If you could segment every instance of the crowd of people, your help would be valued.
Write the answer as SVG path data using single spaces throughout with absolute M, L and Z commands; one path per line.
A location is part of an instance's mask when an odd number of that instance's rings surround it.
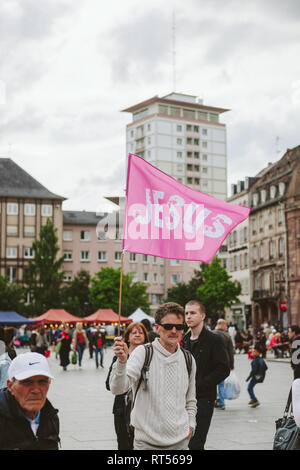
M 199 300 L 192 300 L 183 307 L 172 302 L 161 305 L 155 315 L 155 328 L 146 320 L 130 324 L 125 331 L 115 338 L 113 348 L 114 356 L 106 377 L 106 387 L 115 397 L 112 411 L 119 450 L 204 450 L 213 414 L 215 409 L 225 410 L 226 388 L 235 367 L 235 354 L 244 351 L 252 361 L 248 378 L 249 407 L 255 408 L 261 404 L 253 390 L 256 385 L 263 382 L 268 368 L 265 361 L 267 351 L 273 351 L 275 358 L 287 351 L 294 371 L 293 394 L 294 415 L 299 427 L 300 423 L 300 370 L 298 353 L 300 349 L 300 328 L 294 324 L 285 331 L 278 331 L 269 324 L 263 324 L 256 333 L 251 326 L 245 331 L 239 331 L 236 326 L 219 319 L 213 329 L 207 326 L 205 307 Z M 80 368 L 85 349 L 95 361 L 96 368 L 104 367 L 105 331 L 101 326 L 94 326 L 84 329 L 82 323 L 77 323 L 74 329 L 62 324 L 58 328 L 18 329 L 0 327 L 0 449 L 58 449 L 60 441 L 58 413 L 46 397 L 52 378 L 47 359 L 47 352 L 51 348 L 60 359 L 60 365 L 65 371 L 75 355 Z M 17 355 L 18 342 L 30 351 Z

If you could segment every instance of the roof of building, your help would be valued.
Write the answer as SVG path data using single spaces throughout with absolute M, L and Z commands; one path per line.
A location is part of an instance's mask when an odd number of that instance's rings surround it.
M 102 213 L 103 214 L 99 214 L 95 212 L 81 211 L 63 211 L 63 223 L 66 225 L 97 225 L 98 223 L 106 214 Z
M 146 107 L 156 102 L 162 103 L 163 104 L 167 104 L 180 106 L 184 106 L 187 108 L 192 108 L 205 111 L 210 111 L 218 113 L 222 113 L 230 110 L 222 108 L 203 105 L 195 102 L 195 103 L 174 100 L 172 99 L 161 98 L 156 95 L 156 96 L 125 109 L 122 110 L 122 112 L 129 112 L 133 113 L 138 110 L 142 108 Z
M 51 192 L 36 180 L 18 165 L 10 158 L 0 158 L 0 196 L 9 197 L 16 197 L 40 199 L 65 200 L 65 198 Z

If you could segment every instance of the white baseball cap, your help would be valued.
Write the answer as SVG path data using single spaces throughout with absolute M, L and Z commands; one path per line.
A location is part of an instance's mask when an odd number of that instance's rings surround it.
M 11 361 L 8 371 L 8 379 L 11 380 L 14 378 L 18 380 L 23 380 L 27 378 L 39 375 L 46 376 L 50 378 L 55 378 L 51 375 L 48 362 L 45 356 L 41 354 L 34 352 L 30 352 L 18 355 Z

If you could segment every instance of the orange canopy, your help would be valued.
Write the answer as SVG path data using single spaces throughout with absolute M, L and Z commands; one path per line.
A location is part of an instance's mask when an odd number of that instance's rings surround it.
M 74 316 L 63 309 L 51 309 L 39 316 L 31 319 L 37 322 L 50 323 L 71 323 L 82 322 L 83 320 L 84 319 Z
M 108 324 L 113 323 L 117 323 L 118 321 L 118 315 L 111 309 L 100 309 L 95 312 L 95 313 L 83 318 L 82 321 L 88 323 L 104 323 Z M 129 323 L 133 321 L 127 317 L 121 316 L 119 320 L 123 323 Z

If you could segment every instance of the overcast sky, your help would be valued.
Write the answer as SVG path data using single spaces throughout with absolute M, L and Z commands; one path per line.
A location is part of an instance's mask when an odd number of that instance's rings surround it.
M 221 115 L 221 121 L 227 124 L 228 185 L 247 176 L 253 176 L 269 163 L 278 160 L 287 149 L 300 145 L 300 0 L 252 0 L 248 2 L 237 0 L 164 0 L 113 0 L 106 2 L 99 0 L 0 0 L 0 156 L 11 158 L 50 190 L 67 198 L 63 209 L 100 211 L 105 195 L 124 195 L 125 153 L 125 128 L 132 116 L 120 110 L 156 95 L 162 96 L 173 91 L 172 44 L 172 17 L 175 10 L 176 26 L 176 91 L 200 96 L 206 105 L 229 108 L 230 112 Z

